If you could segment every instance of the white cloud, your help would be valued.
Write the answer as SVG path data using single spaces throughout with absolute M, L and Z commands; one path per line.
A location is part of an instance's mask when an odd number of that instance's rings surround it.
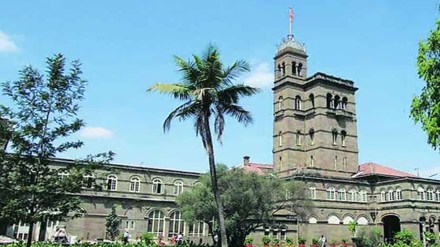
M 252 66 L 251 67 L 251 74 L 244 78 L 244 82 L 245 84 L 253 87 L 262 88 L 271 88 L 273 83 L 274 78 L 273 71 L 270 65 L 266 63 L 257 63 Z
M 0 52 L 14 52 L 19 50 L 18 46 L 17 46 L 7 34 L 1 31 L 0 32 Z
M 111 131 L 101 127 L 86 127 L 80 132 L 81 137 L 88 138 L 112 138 L 113 136 L 113 132 L 111 132 Z

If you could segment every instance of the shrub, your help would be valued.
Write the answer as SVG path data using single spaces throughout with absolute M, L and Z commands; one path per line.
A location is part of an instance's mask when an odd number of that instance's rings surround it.
M 395 238 L 398 241 L 396 242 L 401 242 L 409 246 L 414 238 L 414 237 L 413 233 L 406 229 L 404 229 L 401 231 L 396 233 Z
M 285 242 L 286 240 L 286 244 L 290 246 L 294 244 L 293 239 L 290 237 L 286 237 Z
M 312 239 L 312 244 L 318 244 L 319 242 L 319 240 L 315 238 Z
M 154 243 L 154 234 L 150 233 L 144 233 L 141 238 L 142 238 L 142 241 L 147 245 L 155 244 Z
M 303 237 L 299 237 L 298 239 L 298 243 L 301 244 L 305 244 L 306 243 L 306 239 Z
M 245 238 L 245 243 L 248 244 L 252 244 L 253 242 L 253 238 L 248 236 L 248 237 Z
M 267 245 L 270 244 L 271 240 L 271 238 L 267 236 L 263 236 L 262 240 L 263 244 Z

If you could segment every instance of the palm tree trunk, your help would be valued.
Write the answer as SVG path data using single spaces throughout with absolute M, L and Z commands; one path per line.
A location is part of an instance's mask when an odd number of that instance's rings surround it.
M 210 128 L 209 121 L 209 117 L 206 117 L 204 122 L 205 136 L 205 144 L 208 155 L 209 164 L 212 187 L 213 192 L 218 211 L 220 230 L 220 237 L 221 247 L 228 247 L 226 232 L 224 216 L 223 205 L 220 196 L 220 192 L 218 186 L 217 176 L 215 163 L 214 150 L 212 142 L 212 138 Z

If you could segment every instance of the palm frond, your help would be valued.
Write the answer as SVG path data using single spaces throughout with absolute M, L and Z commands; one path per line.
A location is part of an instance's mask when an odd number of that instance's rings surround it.
M 155 83 L 147 89 L 147 92 L 157 92 L 163 94 L 168 94 L 175 98 L 182 100 L 188 100 L 192 98 L 192 93 L 191 95 L 192 89 L 188 85 L 175 83 Z
M 217 135 L 217 139 L 221 144 L 222 142 L 221 138 L 223 133 L 225 122 L 223 113 L 225 112 L 221 106 L 222 105 L 216 104 L 215 114 L 214 129 L 214 130 Z
M 241 106 L 233 104 L 225 104 L 221 106 L 224 108 L 224 113 L 236 119 L 239 123 L 243 123 L 246 127 L 249 124 L 253 123 L 253 119 L 250 113 L 242 108 Z
M 238 103 L 239 99 L 244 96 L 251 96 L 261 91 L 260 90 L 260 89 L 241 84 L 237 84 L 228 87 L 222 90 L 218 91 L 217 95 L 219 103 L 220 102 L 229 102 L 230 104 L 234 104 Z
M 170 130 L 172 120 L 177 117 L 178 118 L 182 118 L 181 116 L 187 112 L 191 112 L 186 109 L 190 108 L 193 103 L 191 100 L 181 105 L 174 110 L 168 115 L 163 124 L 163 128 L 164 132 L 166 132 Z
M 249 64 L 246 61 L 242 60 L 238 60 L 231 66 L 226 68 L 223 72 L 223 82 L 227 85 L 232 85 L 233 81 L 239 77 L 243 72 L 249 72 L 250 70 Z
M 174 56 L 175 62 L 179 69 L 183 74 L 183 79 L 185 83 L 189 85 L 193 85 L 199 80 L 200 76 L 200 70 L 196 62 L 191 60 L 187 61 L 177 56 Z

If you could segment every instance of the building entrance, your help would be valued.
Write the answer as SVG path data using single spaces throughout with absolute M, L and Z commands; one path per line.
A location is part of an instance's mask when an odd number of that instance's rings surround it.
M 382 219 L 384 230 L 384 239 L 385 243 L 393 243 L 395 234 L 401 230 L 400 221 L 399 217 L 398 217 L 394 215 L 389 215 L 382 218 Z

